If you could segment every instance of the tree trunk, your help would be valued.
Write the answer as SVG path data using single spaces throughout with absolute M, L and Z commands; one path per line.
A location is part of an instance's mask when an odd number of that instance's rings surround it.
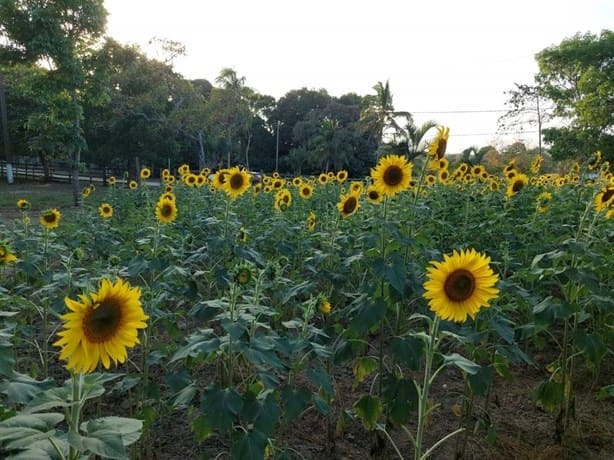
M 4 74 L 0 71 L 0 123 L 2 126 L 2 133 L 5 156 L 7 164 L 7 180 L 8 184 L 13 184 L 13 161 L 10 147 L 8 123 L 8 119 L 6 106 L 6 102 L 4 90 Z
M 39 152 L 39 158 L 41 162 L 41 164 L 43 168 L 43 173 L 42 182 L 51 182 L 52 178 L 51 179 L 51 174 L 49 162 L 49 158 L 42 152 Z
M 75 134 L 74 132 L 75 139 L 72 140 L 74 150 L 71 156 L 71 172 L 72 188 L 74 207 L 80 207 L 82 202 L 82 197 L 80 187 L 80 159 L 81 149 L 79 135 L 81 129 L 80 126 L 80 112 L 77 99 L 76 89 L 73 89 L 72 94 L 72 101 L 75 112 L 74 114 L 75 118 L 74 122 Z
M 198 134 L 199 154 L 199 169 L 203 169 L 206 165 L 205 151 L 204 146 L 203 132 L 199 130 Z
M 251 144 L 252 137 L 251 132 L 248 136 L 245 150 L 245 154 L 246 168 L 248 171 L 250 170 L 249 165 L 249 151 Z

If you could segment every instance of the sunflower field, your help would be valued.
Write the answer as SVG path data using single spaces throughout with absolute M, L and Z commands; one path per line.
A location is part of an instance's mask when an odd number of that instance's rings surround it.
M 450 164 L 435 142 L 426 160 L 413 163 L 398 155 L 382 156 L 367 178 L 351 179 L 345 171 L 323 173 L 315 177 L 254 176 L 237 166 L 217 171 L 194 171 L 187 165 L 160 171 L 161 185 L 151 185 L 152 169 L 127 183 L 111 178 L 106 186 L 86 186 L 81 208 L 39 210 L 26 196 L 18 198 L 11 218 L 0 222 L 0 457 L 17 459 L 162 458 L 532 458 L 547 447 L 554 455 L 603 458 L 612 453 L 612 423 L 595 424 L 612 411 L 594 412 L 614 398 L 614 244 L 614 178 L 597 152 L 588 164 L 574 164 L 565 174 L 542 173 L 539 157 L 526 172 L 512 162 L 497 172 L 478 164 Z M 521 410 L 539 414 L 550 441 L 524 453 L 515 451 L 509 435 Z M 520 386 L 517 403 L 511 411 L 508 389 Z M 590 432 L 591 442 L 578 445 L 583 433 Z

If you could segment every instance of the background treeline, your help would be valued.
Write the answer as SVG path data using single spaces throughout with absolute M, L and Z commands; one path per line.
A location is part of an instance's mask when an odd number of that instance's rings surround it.
M 135 160 L 154 169 L 187 163 L 194 167 L 221 167 L 239 163 L 251 170 L 306 174 L 346 168 L 353 177 L 365 176 L 379 154 L 392 151 L 414 157 L 423 153 L 436 120 L 417 127 L 409 111 L 395 109 L 389 83 L 376 82 L 373 94 L 332 96 L 324 89 L 295 88 L 279 99 L 260 93 L 247 85 L 246 78 L 229 68 L 222 69 L 214 83 L 204 79 L 189 80 L 173 70 L 172 60 L 185 51 L 180 43 L 158 39 L 162 60 L 149 59 L 136 45 L 124 45 L 105 35 L 107 14 L 102 1 L 40 2 L 32 0 L 0 0 L 0 88 L 5 92 L 7 133 L 2 148 L 3 158 L 36 157 L 43 165 L 52 159 L 68 159 L 77 171 L 85 162 L 117 170 L 136 169 Z M 594 150 L 602 150 L 605 158 L 612 160 L 614 103 L 614 38 L 609 30 L 597 35 L 579 34 L 536 54 L 540 70 L 533 83 L 519 85 L 509 93 L 509 112 L 501 119 L 501 128 L 519 130 L 519 125 L 536 125 L 547 147 L 540 145 L 529 153 L 551 153 L 552 159 L 587 158 Z M 517 143 L 498 151 L 489 146 L 470 146 L 463 152 L 462 159 L 480 161 L 489 153 L 528 153 L 523 145 Z M 491 157 L 491 163 L 502 163 Z

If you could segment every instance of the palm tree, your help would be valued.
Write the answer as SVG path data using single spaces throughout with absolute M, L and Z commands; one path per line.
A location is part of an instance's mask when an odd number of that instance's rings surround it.
M 415 125 L 410 119 L 403 129 L 403 135 L 407 144 L 407 155 L 409 160 L 412 160 L 425 152 L 428 146 L 425 137 L 427 133 L 438 125 L 435 121 L 431 120 L 426 121 L 420 126 Z

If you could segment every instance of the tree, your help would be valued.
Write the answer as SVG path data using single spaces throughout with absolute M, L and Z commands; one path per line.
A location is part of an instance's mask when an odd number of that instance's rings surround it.
M 520 129 L 521 131 L 526 123 L 530 126 L 537 125 L 538 135 L 538 151 L 541 156 L 542 152 L 542 128 L 544 121 L 548 120 L 548 115 L 540 101 L 540 88 L 536 85 L 527 85 L 515 83 L 516 89 L 508 91 L 509 98 L 506 104 L 511 109 L 498 119 L 499 128 L 503 131 L 515 130 Z
M 393 98 L 389 82 L 383 83 L 379 81 L 372 87 L 375 91 L 375 95 L 368 95 L 363 98 L 364 105 L 361 114 L 361 120 L 365 130 L 376 141 L 377 149 L 379 150 L 387 137 L 391 137 L 393 143 L 396 143 L 396 136 L 404 130 L 402 128 L 397 121 L 397 118 L 403 118 L 408 123 L 413 122 L 411 114 L 407 112 L 394 111 Z
M 107 14 L 102 0 L 71 0 L 52 2 L 32 0 L 0 0 L 0 29 L 3 35 L 2 56 L 10 58 L 12 62 L 36 63 L 43 62 L 48 66 L 48 82 L 52 84 L 57 94 L 65 94 L 70 103 L 58 105 L 57 117 L 68 122 L 70 128 L 61 134 L 65 145 L 65 151 L 71 161 L 71 167 L 74 203 L 80 205 L 80 194 L 79 172 L 81 160 L 81 153 L 86 144 L 81 125 L 83 112 L 83 99 L 90 75 L 88 67 L 88 57 L 93 50 L 93 46 L 104 32 Z
M 553 107 L 553 114 L 557 119 L 557 126 L 543 129 L 544 141 L 551 144 L 550 154 L 557 159 L 572 157 L 580 159 L 588 157 L 596 150 L 601 150 L 605 158 L 614 161 L 614 71 L 614 34 L 606 29 L 599 35 L 587 34 L 577 34 L 570 38 L 564 39 L 560 44 L 544 49 L 535 56 L 540 70 L 535 77 L 537 94 L 551 103 Z

